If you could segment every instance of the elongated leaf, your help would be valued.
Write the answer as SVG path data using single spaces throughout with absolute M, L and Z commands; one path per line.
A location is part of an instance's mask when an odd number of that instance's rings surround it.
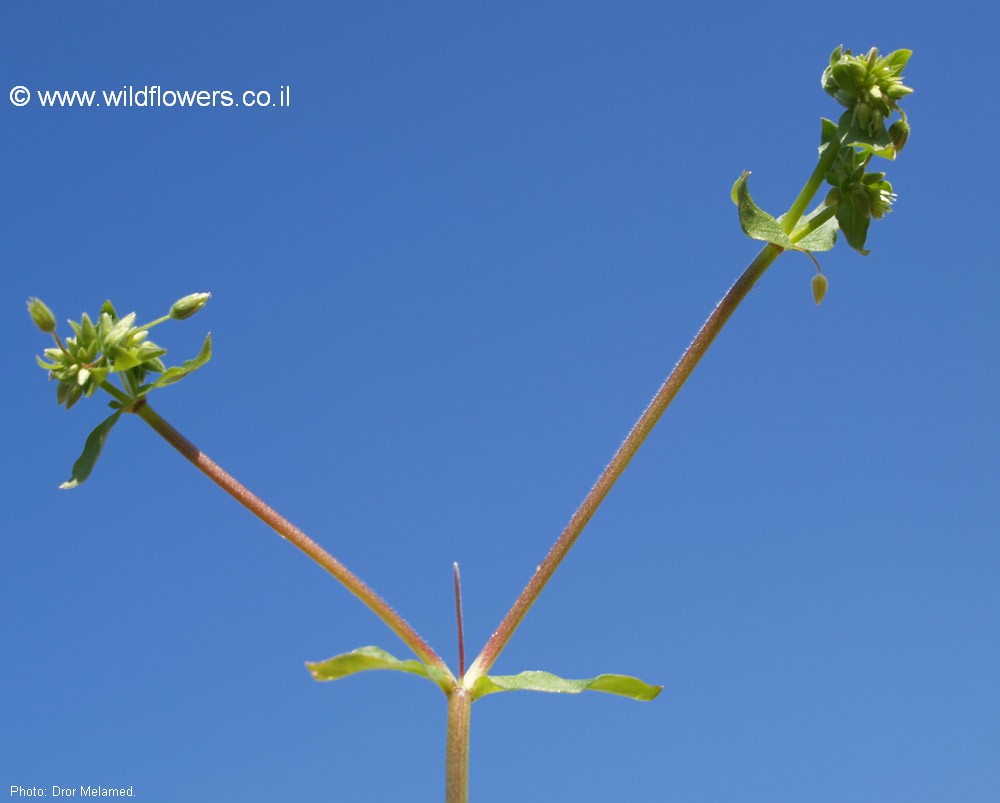
M 732 191 L 732 197 L 738 208 L 741 227 L 746 235 L 754 239 L 770 242 L 785 248 L 791 248 L 793 244 L 776 219 L 768 213 L 758 207 L 751 198 L 747 184 L 749 172 L 744 171 L 734 185 Z
M 851 195 L 843 198 L 838 202 L 836 216 L 841 230 L 850 245 L 863 255 L 871 253 L 864 248 L 870 221 L 868 215 L 858 208 L 857 201 Z
M 323 661 L 305 663 L 315 680 L 322 681 L 335 680 L 360 672 L 376 670 L 392 670 L 406 672 L 427 678 L 448 692 L 450 685 L 450 679 L 446 673 L 434 667 L 428 666 L 417 660 L 399 660 L 386 651 L 374 646 L 365 646 Z
M 70 489 L 76 487 L 88 478 L 102 450 L 108 434 L 117 422 L 122 411 L 118 410 L 102 422 L 91 432 L 86 441 L 82 454 L 74 464 L 71 479 L 58 486 L 62 489 Z
M 526 671 L 516 675 L 508 676 L 483 676 L 476 681 L 472 688 L 474 699 L 496 692 L 525 690 L 552 693 L 563 693 L 576 694 L 589 690 L 619 695 L 642 701 L 650 701 L 658 696 L 663 687 L 650 685 L 636 678 L 623 675 L 603 674 L 591 679 L 579 680 L 564 679 L 550 673 L 539 671 Z
M 181 366 L 169 368 L 153 383 L 146 390 L 169 385 L 179 381 L 208 362 L 211 357 L 211 334 L 208 333 L 198 354 L 194 359 L 185 361 Z

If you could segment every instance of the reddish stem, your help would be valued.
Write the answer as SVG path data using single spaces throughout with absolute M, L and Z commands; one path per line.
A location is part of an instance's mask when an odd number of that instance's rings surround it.
M 329 572 L 366 605 L 396 633 L 425 664 L 432 665 L 452 675 L 446 664 L 406 621 L 401 617 L 372 589 L 297 527 L 251 492 L 177 431 L 147 404 L 144 398 L 136 402 L 131 409 L 200 470 L 241 504 Z

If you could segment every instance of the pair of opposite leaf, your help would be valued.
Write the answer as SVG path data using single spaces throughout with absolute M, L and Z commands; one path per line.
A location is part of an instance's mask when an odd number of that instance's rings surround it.
M 732 197 L 738 208 L 741 227 L 749 237 L 812 255 L 832 248 L 839 228 L 851 246 L 863 254 L 870 221 L 887 215 L 896 196 L 884 173 L 866 170 L 874 155 L 892 160 L 907 142 L 910 127 L 898 102 L 913 91 L 902 83 L 902 72 L 912 52 L 900 49 L 880 58 L 875 47 L 862 57 L 838 46 L 822 76 L 823 89 L 847 109 L 836 123 L 823 118 L 819 164 L 828 166 L 822 178 L 832 186 L 822 203 L 787 231 L 782 226 L 785 215 L 775 218 L 752 202 L 745 171 L 733 186 Z M 91 432 L 71 479 L 60 487 L 71 488 L 88 478 L 107 437 L 123 411 L 133 411 L 149 391 L 178 381 L 207 363 L 211 356 L 211 336 L 207 336 L 197 357 L 170 369 L 160 360 L 167 352 L 148 340 L 148 330 L 161 322 L 188 318 L 206 305 L 209 293 L 195 293 L 176 302 L 165 317 L 137 327 L 134 313 L 119 318 L 109 300 L 102 307 L 96 324 L 85 313 L 79 323 L 70 321 L 75 336 L 63 343 L 57 335 L 54 315 L 39 299 L 28 300 L 29 313 L 39 329 L 52 335 L 57 345 L 37 361 L 58 384 L 57 401 L 68 408 L 101 387 L 112 394 L 114 413 Z M 481 676 L 469 688 L 474 698 L 501 691 L 526 690 L 562 693 L 598 691 L 644 700 L 654 699 L 662 688 L 624 675 L 602 675 L 586 680 L 568 680 L 543 672 L 526 672 L 511 676 Z M 331 680 L 369 670 L 397 670 L 425 677 L 449 692 L 451 679 L 443 673 L 420 661 L 400 660 L 377 647 L 365 647 L 307 666 L 316 680 Z M 811 282 L 816 303 L 820 303 L 828 285 L 817 264 L 817 274 Z M 119 375 L 123 392 L 107 383 L 111 374 Z M 895 112 L 901 118 L 885 126 Z

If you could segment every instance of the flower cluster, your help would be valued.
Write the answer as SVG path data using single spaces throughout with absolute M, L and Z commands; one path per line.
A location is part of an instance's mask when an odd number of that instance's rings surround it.
M 823 71 L 822 82 L 824 89 L 846 109 L 836 127 L 836 136 L 841 146 L 836 158 L 824 177 L 832 187 L 826 198 L 826 205 L 834 208 L 839 228 L 851 246 L 863 253 L 870 221 L 880 219 L 890 211 L 896 196 L 884 172 L 867 170 L 874 155 L 892 160 L 904 148 L 909 136 L 909 126 L 899 102 L 914 91 L 903 83 L 902 72 L 911 55 L 911 50 L 898 50 L 882 57 L 874 47 L 865 56 L 853 56 L 851 51 L 838 47 L 831 56 L 829 66 Z M 894 113 L 900 116 L 886 128 L 887 121 Z
M 826 174 L 826 181 L 833 186 L 825 198 L 825 205 L 835 208 L 839 227 L 850 245 L 862 253 L 867 253 L 864 247 L 871 218 L 878 220 L 891 211 L 892 204 L 896 199 L 892 184 L 886 180 L 884 172 L 866 172 L 872 154 L 863 155 L 853 148 L 842 148 L 833 166 Z
M 908 137 L 909 129 L 904 113 L 897 103 L 914 90 L 903 84 L 902 72 L 912 53 L 909 49 L 897 50 L 885 56 L 879 56 L 875 47 L 863 56 L 854 56 L 850 50 L 839 47 L 832 52 L 829 66 L 822 72 L 823 89 L 848 110 L 841 121 L 841 125 L 850 130 L 860 143 L 883 149 L 887 147 L 894 153 L 900 152 Z M 886 130 L 886 120 L 897 111 L 901 117 Z
M 75 335 L 62 342 L 56 333 L 55 316 L 40 299 L 34 298 L 28 300 L 29 314 L 40 330 L 53 336 L 57 346 L 44 349 L 44 358 L 37 358 L 38 365 L 49 372 L 50 379 L 58 381 L 57 402 L 69 409 L 83 396 L 92 396 L 107 380 L 110 374 L 119 374 L 126 394 L 134 400 L 153 387 L 168 384 L 194 369 L 167 368 L 161 359 L 167 351 L 148 339 L 150 328 L 169 319 L 181 320 L 194 314 L 206 304 L 210 294 L 196 293 L 185 297 L 174 304 L 166 316 L 148 324 L 135 326 L 135 312 L 120 318 L 109 300 L 103 304 L 95 322 L 84 312 L 79 322 L 69 321 Z M 149 385 L 143 384 L 149 374 L 161 374 L 160 379 Z

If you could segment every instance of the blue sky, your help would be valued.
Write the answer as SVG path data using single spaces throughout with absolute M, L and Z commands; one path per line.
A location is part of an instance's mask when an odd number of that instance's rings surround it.
M 821 117 L 840 113 L 817 80 L 833 47 L 909 49 L 911 143 L 888 173 L 900 197 L 893 213 L 873 227 L 865 259 L 841 244 L 820 258 L 831 288 L 820 309 L 810 299 L 811 262 L 785 254 L 744 302 L 496 664 L 498 674 L 539 668 L 570 677 L 625 672 L 666 686 L 650 705 L 603 696 L 493 695 L 472 709 L 472 800 L 994 801 L 1000 785 L 1000 586 L 996 256 L 990 256 L 997 173 L 988 5 L 843 6 L 544 3 L 437 4 L 176 3 L 163 10 L 130 3 L 4 6 L 0 28 L 2 86 L 47 90 L 190 89 L 292 91 L 288 108 L 44 108 L 0 103 L 6 151 L 0 249 L 1 327 L 8 350 L 0 600 L 0 786 L 133 786 L 141 800 L 442 799 L 445 701 L 436 687 L 404 674 L 374 673 L 328 684 L 313 683 L 302 664 L 372 643 L 405 657 L 407 648 L 343 589 L 210 484 L 136 418 L 121 421 L 89 483 L 71 492 L 56 490 L 105 407 L 96 398 L 63 412 L 33 359 L 47 344 L 24 315 L 24 299 L 38 294 L 65 320 L 110 299 L 150 320 L 190 291 L 212 291 L 211 304 L 193 320 L 156 330 L 176 361 L 192 355 L 210 328 L 216 355 L 203 371 L 152 400 L 165 418 L 372 584 L 453 664 L 452 560 L 462 565 L 468 650 L 482 645 L 713 305 L 757 250 L 740 232 L 728 190 L 744 168 L 760 205 L 783 212 L 812 168 Z

